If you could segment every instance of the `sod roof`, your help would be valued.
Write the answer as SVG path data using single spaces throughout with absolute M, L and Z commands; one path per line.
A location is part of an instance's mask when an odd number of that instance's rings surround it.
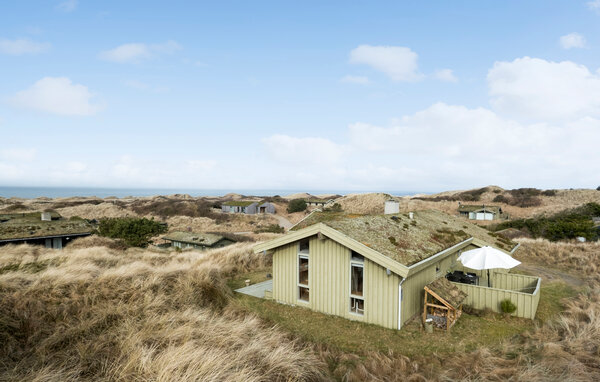
M 32 212 L 30 213 L 6 214 L 0 214 L 0 240 L 6 240 L 27 239 L 82 234 L 91 233 L 94 228 L 88 221 L 79 218 L 63 219 L 56 212 L 52 213 L 52 218 L 58 220 L 46 221 L 41 221 L 41 212 Z
M 230 201 L 223 203 L 223 205 L 228 206 L 233 206 L 246 207 L 259 202 L 255 201 Z
M 500 213 L 500 207 L 496 206 L 472 205 L 460 205 L 458 209 L 459 212 L 469 212 L 482 211 L 484 210 L 488 212 L 499 213 Z
M 403 265 L 410 266 L 460 242 L 472 237 L 483 241 L 506 251 L 512 250 L 516 244 L 510 240 L 489 231 L 476 225 L 469 223 L 458 217 L 448 215 L 438 211 L 429 210 L 415 212 L 412 220 L 406 214 L 374 215 L 362 215 L 328 212 L 317 212 L 310 215 L 292 229 L 298 230 L 317 223 L 322 223 L 398 262 Z
M 435 280 L 426 287 L 442 298 L 449 304 L 456 309 L 458 309 L 468 295 L 463 291 L 457 288 L 457 287 L 444 277 L 442 277 Z
M 186 232 L 176 231 L 169 234 L 163 237 L 164 240 L 175 241 L 180 242 L 209 247 L 214 245 L 223 239 L 224 239 L 224 236 L 214 234 L 206 233 L 202 233 Z

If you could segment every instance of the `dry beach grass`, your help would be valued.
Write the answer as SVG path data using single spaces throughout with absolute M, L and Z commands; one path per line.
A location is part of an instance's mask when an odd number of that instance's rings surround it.
M 460 352 L 432 353 L 419 357 L 382 349 L 385 345 L 352 351 L 303 336 L 239 308 L 229 286 L 232 279 L 244 279 L 246 274 L 261 275 L 270 265 L 270 259 L 251 253 L 252 243 L 244 243 L 206 252 L 127 249 L 112 239 L 92 236 L 75 241 L 61 251 L 25 245 L 0 247 L 0 349 L 0 381 L 26 380 L 37 381 L 148 381 L 245 380 L 254 381 L 287 380 L 400 381 L 488 381 L 592 381 L 600 379 L 600 243 L 553 242 L 520 238 L 521 247 L 515 254 L 525 264 L 524 271 L 554 277 L 543 281 L 546 305 L 538 310 L 539 320 L 515 336 L 511 335 L 493 346 L 480 344 Z M 172 230 L 246 231 L 273 221 L 243 216 L 230 222 L 218 223 L 211 218 L 174 216 L 166 218 Z M 553 196 L 542 196 L 542 206 L 525 208 L 511 206 L 517 214 L 546 213 L 596 200 L 600 192 L 592 190 L 564 190 Z M 348 195 L 339 201 L 347 212 L 359 213 L 382 212 L 386 194 Z M 108 214 L 135 213 L 126 207 L 128 200 L 124 205 L 102 202 L 61 207 L 60 213 L 98 217 Z M 457 202 L 399 198 L 402 212 L 432 208 L 455 214 Z M 11 200 L 1 206 L 6 207 L 17 203 L 29 209 L 50 208 L 54 201 Z M 415 340 L 429 346 L 437 340 L 448 341 L 442 332 L 429 337 L 415 329 Z M 250 235 L 256 240 L 269 240 L 278 234 Z M 496 194 L 492 191 L 482 194 L 482 200 L 491 200 Z M 366 326 L 360 332 L 375 333 Z
M 322 378 L 320 362 L 310 351 L 275 328 L 266 326 L 253 316 L 241 316 L 226 307 L 230 292 L 223 283 L 226 275 L 263 266 L 268 259 L 250 253 L 248 244 L 238 244 L 227 248 L 205 253 L 187 252 L 174 255 L 150 250 L 115 251 L 105 247 L 75 248 L 56 251 L 27 246 L 3 247 L 0 253 L 0 341 L 3 345 L 0 351 L 0 380 L 72 381 L 79 380 L 104 380 L 211 381 L 234 380 L 262 381 L 279 380 L 316 380 Z

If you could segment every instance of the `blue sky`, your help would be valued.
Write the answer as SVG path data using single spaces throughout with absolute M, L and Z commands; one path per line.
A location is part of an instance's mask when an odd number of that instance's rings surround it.
M 0 136 L 0 186 L 75 186 L 240 189 L 398 190 L 433 191 L 497 184 L 504 187 L 597 187 L 600 170 L 600 1 L 316 2 L 68 1 L 17 1 L 3 4 L 0 16 Z

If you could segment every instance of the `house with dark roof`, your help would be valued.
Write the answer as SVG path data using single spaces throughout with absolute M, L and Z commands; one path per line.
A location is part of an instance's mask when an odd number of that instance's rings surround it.
M 254 247 L 256 253 L 273 254 L 272 286 L 264 294 L 280 303 L 303 307 L 324 313 L 395 329 L 399 329 L 412 318 L 423 313 L 424 287 L 451 272 L 465 270 L 457 258 L 464 251 L 490 245 L 509 254 L 518 248 L 517 244 L 501 236 L 492 235 L 486 230 L 456 217 L 436 211 L 420 211 L 406 214 L 372 215 L 359 215 L 329 212 L 315 212 L 302 221 L 287 234 Z
M 272 214 L 275 213 L 275 207 L 272 203 L 268 202 L 254 201 L 230 201 L 222 203 L 222 212 L 227 213 L 240 213 L 247 214 L 268 213 Z
M 315 198 L 311 198 L 305 200 L 307 207 L 323 207 L 333 202 L 333 199 L 323 199 Z
M 163 237 L 163 239 L 170 242 L 172 247 L 183 249 L 191 248 L 203 250 L 206 249 L 223 247 L 234 243 L 235 242 L 232 238 L 227 238 L 221 235 L 209 233 L 201 233 L 174 231 Z
M 467 218 L 471 220 L 495 220 L 500 218 L 502 211 L 501 207 L 496 206 L 476 205 L 465 205 L 459 204 L 458 211 L 460 215 Z
M 66 219 L 62 217 L 57 213 L 53 211 L 46 211 L 44 212 L 34 212 L 20 213 L 0 214 L 0 245 L 5 244 L 34 244 L 43 245 L 47 248 L 61 249 L 73 239 L 79 237 L 91 235 L 94 228 L 88 221 L 80 218 L 74 218 Z

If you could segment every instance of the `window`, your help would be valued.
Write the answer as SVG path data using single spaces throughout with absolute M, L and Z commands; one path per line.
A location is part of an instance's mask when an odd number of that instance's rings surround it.
M 364 293 L 363 289 L 364 271 L 364 257 L 352 251 L 351 259 L 350 276 L 350 312 L 353 313 L 363 315 L 364 313 Z
M 305 240 L 301 240 L 299 244 L 299 251 L 302 253 L 309 253 L 309 239 L 303 239 Z
M 302 301 L 309 302 L 309 260 L 308 256 L 299 255 L 298 260 L 298 299 Z

